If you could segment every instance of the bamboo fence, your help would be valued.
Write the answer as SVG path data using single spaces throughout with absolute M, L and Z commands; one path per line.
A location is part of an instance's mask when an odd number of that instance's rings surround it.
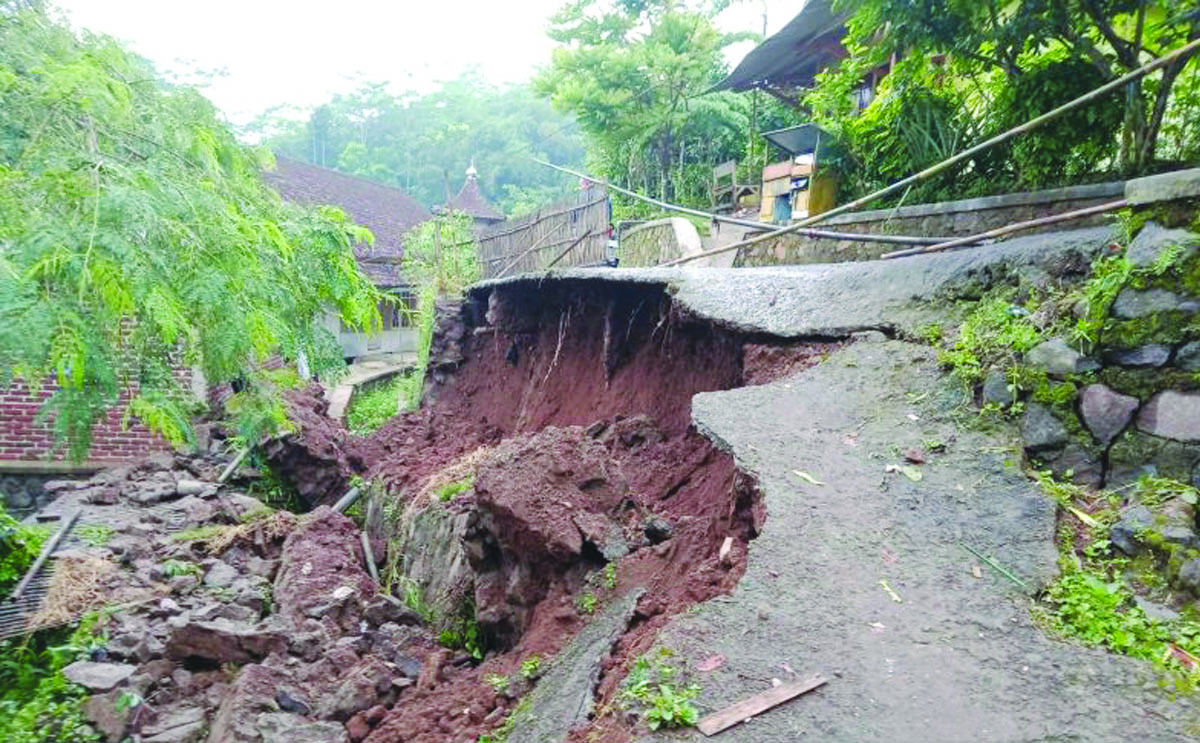
M 529 215 L 505 222 L 482 233 L 477 241 L 484 279 L 543 270 L 568 247 L 579 242 L 556 262 L 555 266 L 566 267 L 595 264 L 604 261 L 610 213 L 608 193 L 603 187 L 593 186 L 569 198 L 544 207 Z

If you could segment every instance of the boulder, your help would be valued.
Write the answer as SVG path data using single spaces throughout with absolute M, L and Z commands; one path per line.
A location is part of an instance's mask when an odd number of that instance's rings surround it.
M 1094 384 L 1084 388 L 1081 394 L 1080 411 L 1084 423 L 1100 443 L 1106 446 L 1128 425 L 1139 405 L 1139 401 L 1135 397 L 1119 394 L 1103 384 Z
M 153 722 L 144 726 L 141 731 L 145 743 L 193 743 L 201 739 L 206 726 L 206 712 L 202 707 L 186 706 L 167 711 L 161 711 Z
M 1164 249 L 1176 246 L 1184 246 L 1190 254 L 1195 251 L 1196 246 L 1200 245 L 1200 236 L 1183 229 L 1167 229 L 1155 222 L 1147 222 L 1127 249 L 1126 257 L 1135 268 L 1145 268 L 1154 264 Z
M 126 739 L 124 735 L 133 711 L 132 707 L 119 705 L 121 690 L 112 690 L 105 693 L 96 694 L 88 698 L 83 707 L 83 713 L 86 719 L 109 741 L 119 741 Z
M 1060 377 L 1094 370 L 1098 368 L 1098 364 L 1093 360 L 1086 357 L 1074 349 L 1062 338 L 1055 338 L 1044 342 L 1030 350 L 1027 354 L 1026 359 L 1029 364 L 1041 369 L 1051 376 Z
M 217 663 L 243 663 L 265 657 L 273 652 L 286 650 L 287 642 L 284 634 L 268 623 L 250 624 L 221 617 L 208 621 L 198 621 L 186 614 L 169 620 L 172 630 L 166 646 L 166 656 L 176 659 L 198 658 Z
M 1137 348 L 1111 351 L 1105 354 L 1105 358 L 1109 363 L 1121 366 L 1151 368 L 1164 366 L 1170 360 L 1171 348 L 1163 344 L 1148 344 Z
M 1180 566 L 1176 579 L 1176 583 L 1181 587 L 1192 591 L 1193 593 L 1200 594 L 1200 558 L 1193 558 L 1184 561 Z
M 1062 445 L 1069 441 L 1069 434 L 1065 427 L 1047 407 L 1034 403 L 1030 403 L 1021 421 L 1021 434 L 1025 447 L 1032 451 L 1044 450 Z
M 1188 482 L 1200 466 L 1200 445 L 1183 443 L 1162 438 L 1130 429 L 1113 441 L 1108 453 L 1108 470 L 1106 476 L 1106 486 L 1111 488 L 1124 486 L 1135 481 L 1146 473 Z
M 239 576 L 238 571 L 230 565 L 220 560 L 214 560 L 204 577 L 203 583 L 207 587 L 220 589 L 230 587 Z
M 1134 505 L 1122 509 L 1119 520 L 1110 530 L 1110 540 L 1114 546 L 1129 555 L 1138 555 L 1142 550 L 1143 546 L 1138 535 L 1154 525 L 1154 515 L 1147 507 L 1140 505 Z
M 1154 396 L 1142 409 L 1138 416 L 1137 425 L 1140 430 L 1155 436 L 1186 442 L 1200 442 L 1200 393 L 1191 393 L 1169 390 Z
M 300 716 L 283 712 L 261 714 L 257 717 L 256 728 L 261 738 L 262 743 L 349 743 L 349 736 L 345 728 L 339 723 L 322 721 L 316 722 L 310 721 Z
M 375 706 L 381 696 L 389 690 L 395 672 L 374 656 L 367 656 L 356 665 L 343 673 L 338 687 L 317 701 L 316 708 L 317 717 L 345 721 L 358 712 Z
M 1003 370 L 994 368 L 989 370 L 984 379 L 982 390 L 982 400 L 984 404 L 995 404 L 1004 407 L 1010 406 L 1016 399 Z
M 1101 453 L 1097 451 L 1090 451 L 1075 443 L 1070 443 L 1062 451 L 1052 455 L 1041 455 L 1042 461 L 1058 479 L 1069 480 L 1077 485 L 1095 489 L 1102 486 L 1104 474 Z
M 1188 371 L 1200 371 L 1200 341 L 1194 341 L 1183 346 L 1177 351 L 1175 364 L 1181 368 Z
M 65 667 L 62 672 L 68 681 L 94 691 L 102 692 L 111 690 L 125 682 L 137 669 L 134 665 L 114 663 L 100 663 L 88 661 L 78 661 Z
M 1173 292 L 1161 289 L 1151 289 L 1141 290 L 1125 288 L 1117 297 L 1112 306 L 1111 312 L 1116 317 L 1122 319 L 1136 319 L 1150 316 L 1158 313 L 1181 310 L 1188 311 L 1190 305 L 1196 305 L 1196 300 L 1184 297 Z

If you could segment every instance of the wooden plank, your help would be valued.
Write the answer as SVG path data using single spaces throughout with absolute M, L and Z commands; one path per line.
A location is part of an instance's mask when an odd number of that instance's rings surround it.
M 781 685 L 748 698 L 704 718 L 696 725 L 704 735 L 711 737 L 794 698 L 827 684 L 827 680 L 819 676 L 815 676 L 806 680 Z

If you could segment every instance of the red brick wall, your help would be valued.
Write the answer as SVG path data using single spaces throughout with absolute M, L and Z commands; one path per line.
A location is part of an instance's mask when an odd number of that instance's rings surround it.
M 42 403 L 52 395 L 56 386 L 50 379 L 36 395 L 24 384 L 18 382 L 0 392 L 0 461 L 66 459 L 66 446 L 56 447 L 52 420 L 38 421 L 37 416 Z M 153 452 L 171 448 L 168 442 L 152 433 L 135 418 L 131 418 L 127 428 L 122 426 L 123 410 L 130 396 L 130 392 L 124 392 L 119 401 L 95 427 L 89 460 L 98 461 L 132 460 Z

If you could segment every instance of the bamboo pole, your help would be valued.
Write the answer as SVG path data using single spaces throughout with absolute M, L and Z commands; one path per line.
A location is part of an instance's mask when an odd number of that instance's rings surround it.
M 44 546 L 38 557 L 26 573 L 11 595 L 11 599 L 15 601 L 19 599 L 61 541 L 70 530 L 81 515 L 82 509 L 76 509 L 69 517 L 61 528 Z
M 607 188 L 656 206 L 664 210 L 687 214 L 765 232 L 772 229 L 771 225 L 749 220 L 745 220 L 665 202 L 631 191 L 578 171 L 534 158 L 531 158 L 538 164 L 594 182 Z M 891 235 L 878 235 L 807 229 L 795 231 L 808 237 L 908 245 L 931 245 L 951 239 L 943 237 L 922 237 Z
M 358 499 L 361 493 L 360 487 L 352 487 L 344 496 L 335 503 L 333 510 L 338 513 L 342 513 Z
M 594 230 L 590 229 L 573 242 L 556 257 L 545 267 L 547 271 L 555 265 L 593 233 Z
M 765 242 L 799 230 L 837 215 L 852 211 L 942 172 L 994 146 L 1026 133 L 1062 115 L 1119 89 L 1129 83 L 1175 61 L 1179 58 L 1200 49 L 1200 39 L 1197 39 L 1125 75 L 1027 122 L 970 148 L 920 172 L 844 205 L 806 219 L 789 226 L 729 245 L 685 257 L 663 264 L 668 267 Z
M 249 447 L 241 451 L 219 476 L 217 482 L 220 483 L 225 483 L 233 473 L 241 464 L 249 453 Z
M 369 537 L 365 530 L 360 532 L 360 537 L 361 543 L 364 553 L 364 558 L 368 570 L 373 580 L 378 584 L 379 582 L 379 575 Z
M 897 251 L 882 255 L 881 259 L 891 259 L 944 251 L 951 249 L 975 244 L 987 239 L 991 239 L 1026 230 L 1084 218 L 1090 216 L 1109 212 L 1124 208 L 1129 204 L 1125 199 L 1060 214 L 1012 224 L 992 230 L 926 247 Z
M 497 274 L 496 278 L 502 277 L 517 264 L 535 250 L 550 237 L 566 226 L 567 222 L 563 221 L 558 223 L 554 228 L 548 231 L 528 248 L 503 267 Z

